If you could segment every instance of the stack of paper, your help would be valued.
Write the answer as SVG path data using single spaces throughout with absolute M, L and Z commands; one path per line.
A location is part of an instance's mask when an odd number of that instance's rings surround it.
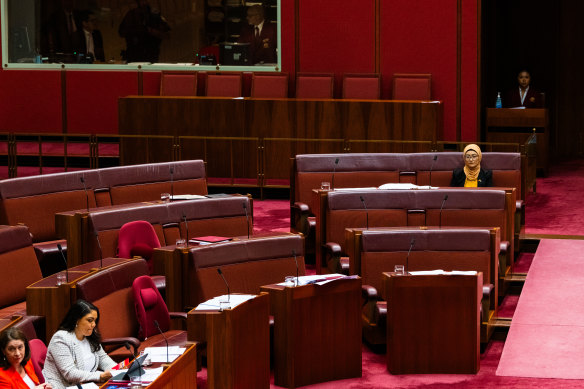
M 256 295 L 246 294 L 233 294 L 229 295 L 224 295 L 215 297 L 200 304 L 194 310 L 220 310 L 220 302 L 224 302 L 229 301 L 229 309 L 232 309 L 240 304 L 252 299 L 256 297 Z
M 145 348 L 144 352 L 149 355 L 152 362 L 154 363 L 158 362 L 161 363 L 172 362 L 177 358 L 184 353 L 185 350 L 186 349 L 178 346 L 168 346 L 168 362 L 167 359 L 167 347 L 149 347 Z

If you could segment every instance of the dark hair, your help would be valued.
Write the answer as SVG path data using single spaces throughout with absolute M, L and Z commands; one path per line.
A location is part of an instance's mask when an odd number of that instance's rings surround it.
M 97 326 L 99 323 L 100 316 L 99 309 L 91 303 L 81 299 L 78 299 L 71 307 L 65 316 L 59 327 L 60 330 L 64 330 L 70 332 L 74 331 L 79 320 L 93 311 L 97 312 L 96 326 L 91 335 L 86 337 L 89 342 L 93 352 L 97 352 L 101 347 L 101 336 L 97 330 Z
M 0 348 L 1 352 L 0 361 L 0 365 L 5 371 L 12 366 L 8 361 L 4 353 L 7 346 L 10 341 L 15 340 L 20 340 L 24 342 L 25 348 L 25 354 L 20 366 L 24 367 L 30 359 L 31 355 L 30 347 L 27 339 L 24 333 L 19 329 L 15 327 L 11 327 L 1 332 L 0 335 Z

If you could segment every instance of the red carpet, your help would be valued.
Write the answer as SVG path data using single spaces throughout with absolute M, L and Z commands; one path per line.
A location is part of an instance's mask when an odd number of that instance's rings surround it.
M 541 240 L 529 272 L 519 300 L 496 375 L 509 376 L 558 378 L 584 379 L 584 359 L 581 354 L 584 349 L 584 305 L 581 300 L 584 293 L 584 240 L 561 240 Z
M 584 208 L 582 204 L 582 194 L 584 190 L 584 160 L 576 160 L 555 165 L 551 168 L 547 178 L 537 178 L 537 192 L 529 194 L 526 204 L 526 223 L 525 234 L 578 235 L 584 235 L 582 227 L 582 220 L 584 220 Z

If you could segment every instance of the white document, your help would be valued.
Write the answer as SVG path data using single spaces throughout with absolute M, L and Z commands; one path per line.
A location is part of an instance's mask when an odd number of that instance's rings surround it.
M 141 376 L 142 380 L 142 382 L 152 382 L 161 375 L 163 371 L 163 367 L 161 366 L 162 367 L 151 369 L 145 369 L 146 373 Z
M 171 200 L 177 201 L 178 200 L 186 200 L 201 199 L 205 199 L 206 197 L 207 196 L 197 195 L 186 194 L 182 195 L 175 195 L 171 196 Z
M 412 275 L 475 275 L 478 273 L 475 271 L 459 271 L 455 270 L 451 271 L 445 271 L 441 269 L 436 269 L 438 270 L 418 271 L 410 271 L 409 274 Z
M 342 274 L 335 273 L 335 274 L 305 276 L 298 277 L 298 285 L 301 286 L 311 284 L 323 285 L 330 282 L 340 279 L 351 279 L 357 276 L 346 276 Z M 282 283 L 277 284 L 283 286 L 295 286 L 295 284 L 291 283 L 282 282 Z M 294 282 L 297 281 L 295 277 Z
M 377 189 L 386 190 L 408 190 L 419 189 L 417 190 L 424 189 L 438 189 L 438 187 L 427 186 L 427 185 L 423 186 L 419 186 L 414 184 L 408 183 L 387 183 L 382 185 Z
M 215 297 L 200 304 L 194 310 L 220 310 L 220 302 L 229 301 L 229 308 L 232 309 L 241 304 L 258 296 L 257 295 L 243 294 L 233 294 L 229 295 L 224 295 Z
M 181 347 L 175 346 L 168 346 L 168 361 L 167 358 L 167 347 L 163 346 L 164 347 L 148 347 L 144 349 L 144 352 L 149 355 L 152 362 L 154 363 L 158 362 L 160 363 L 173 362 L 177 358 L 184 353 L 185 349 Z

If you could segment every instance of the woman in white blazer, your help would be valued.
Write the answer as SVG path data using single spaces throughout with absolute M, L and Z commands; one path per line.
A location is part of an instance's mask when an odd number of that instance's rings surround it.
M 70 309 L 60 325 L 59 330 L 53 336 L 49 344 L 43 372 L 46 381 L 51 384 L 54 389 L 59 389 L 85 382 L 102 382 L 112 377 L 110 370 L 117 365 L 105 352 L 100 343 L 101 337 L 96 327 L 99 322 L 99 311 L 97 307 L 85 300 L 78 300 Z

